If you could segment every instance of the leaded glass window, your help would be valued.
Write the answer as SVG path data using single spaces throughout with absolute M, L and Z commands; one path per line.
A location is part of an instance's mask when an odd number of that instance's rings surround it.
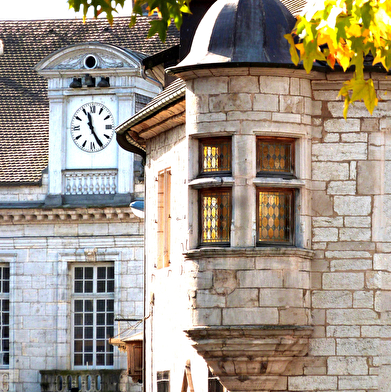
M 292 213 L 293 207 L 293 190 L 269 189 L 263 189 L 259 188 L 257 193 L 258 201 L 258 215 L 257 219 L 258 227 L 258 242 L 262 243 L 266 242 L 271 243 L 291 243 L 293 234 L 292 230 L 293 224 L 293 217 Z
M 278 139 L 280 138 L 271 139 L 257 138 L 257 169 L 258 175 L 269 175 L 273 173 L 278 176 L 282 176 L 286 175 L 291 176 L 294 174 L 294 144 L 292 139 Z
M 106 265 L 82 266 L 75 266 L 73 272 L 73 358 L 74 366 L 107 367 L 113 367 L 113 346 L 108 343 L 108 339 L 114 336 L 114 267 L 111 263 Z
M 232 156 L 231 138 L 208 138 L 200 141 L 200 173 L 201 175 L 225 173 L 231 173 L 231 154 Z
M 231 212 L 231 193 L 230 189 L 220 188 L 210 189 L 202 190 L 200 199 L 201 203 L 201 244 L 229 244 L 230 236 Z

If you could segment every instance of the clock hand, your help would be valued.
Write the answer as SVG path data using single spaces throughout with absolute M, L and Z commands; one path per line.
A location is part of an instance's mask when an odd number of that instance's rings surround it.
M 103 144 L 100 140 L 96 134 L 94 130 L 94 128 L 92 124 L 92 119 L 90 114 L 89 111 L 87 115 L 88 117 L 88 123 L 87 123 L 91 131 L 91 132 L 95 138 L 100 148 L 101 146 L 102 148 Z

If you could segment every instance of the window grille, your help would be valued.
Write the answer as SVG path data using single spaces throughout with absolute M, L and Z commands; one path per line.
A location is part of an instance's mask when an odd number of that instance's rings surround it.
M 200 141 L 200 175 L 222 173 L 231 173 L 231 154 L 232 156 L 231 138 L 208 138 Z
M 108 343 L 108 339 L 114 335 L 114 267 L 111 263 L 110 265 L 82 266 L 75 266 L 73 272 L 73 358 L 74 366 L 88 366 L 92 368 L 101 367 L 113 367 L 113 346 Z
M 170 371 L 158 371 L 157 374 L 157 392 L 170 392 Z
M 230 238 L 231 212 L 231 190 L 224 188 L 217 188 L 213 189 L 207 189 L 200 191 L 201 195 L 200 199 L 201 203 L 200 209 L 201 213 L 201 244 L 229 244 Z
M 9 367 L 9 302 L 10 280 L 10 271 L 9 267 L 4 265 L 0 267 L 0 310 L 1 314 L 0 323 L 0 339 L 1 343 L 0 352 L 0 367 Z
M 135 93 L 135 111 L 136 113 L 146 106 L 146 105 L 153 99 L 149 97 L 138 93 Z

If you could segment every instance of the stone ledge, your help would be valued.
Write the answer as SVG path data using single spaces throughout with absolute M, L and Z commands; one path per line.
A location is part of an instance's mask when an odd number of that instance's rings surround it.
M 190 250 L 183 253 L 185 259 L 192 260 L 192 259 L 224 257 L 270 257 L 291 256 L 295 256 L 308 259 L 312 259 L 314 256 L 314 252 L 308 249 L 291 247 L 267 247 L 235 248 L 229 247 L 225 248 L 221 247 L 205 247 L 203 248 Z
M 0 225 L 21 224 L 45 224 L 62 223 L 66 222 L 71 223 L 102 222 L 118 223 L 119 222 L 141 222 L 141 220 L 134 215 L 130 207 L 115 208 L 111 207 L 103 207 L 101 208 L 62 208 L 44 209 L 40 208 L 32 209 L 0 209 Z

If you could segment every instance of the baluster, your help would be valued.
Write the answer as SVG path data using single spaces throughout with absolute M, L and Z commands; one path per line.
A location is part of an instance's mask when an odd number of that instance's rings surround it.
M 70 194 L 71 192 L 71 180 L 69 176 L 70 175 L 65 175 L 65 184 L 66 182 L 65 190 L 65 194 Z
M 83 194 L 88 194 L 88 178 L 89 178 L 88 174 L 84 176 L 83 177 L 83 184 L 84 182 L 83 189 Z
M 89 194 L 93 194 L 94 192 L 94 186 L 93 182 L 94 178 L 93 179 L 93 175 L 92 173 L 89 177 L 90 186 L 89 187 Z
M 100 192 L 100 177 L 98 173 L 96 173 L 95 175 L 94 173 L 95 181 L 95 192 L 93 193 L 99 194 Z
M 76 174 L 72 174 L 72 190 L 71 194 L 77 194 L 77 191 Z
M 83 192 L 83 185 L 82 183 L 83 179 L 81 174 L 79 174 L 78 179 L 78 194 L 82 194 Z

